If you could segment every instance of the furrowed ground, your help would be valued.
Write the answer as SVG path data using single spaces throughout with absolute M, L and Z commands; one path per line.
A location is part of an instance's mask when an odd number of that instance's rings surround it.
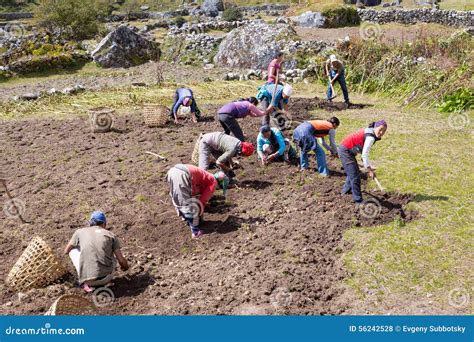
M 311 84 L 297 84 L 290 111 L 293 124 L 309 118 L 325 118 L 336 114 L 342 122 L 337 139 L 376 119 L 385 118 L 389 124 L 388 134 L 375 146 L 372 158 L 378 168 L 378 177 L 389 193 L 383 196 L 371 181 L 363 181 L 366 197 L 374 196 L 382 205 L 381 215 L 369 218 L 351 205 L 350 199 L 339 194 L 344 179 L 339 160 L 329 161 L 334 175 L 329 179 L 320 178 L 314 171 L 301 175 L 295 167 L 277 164 L 263 169 L 253 157 L 242 161 L 243 168 L 237 172 L 238 184 L 224 200 L 219 192 L 207 210 L 203 227 L 207 233 L 200 241 L 191 241 L 189 231 L 175 215 L 169 199 L 165 176 L 168 169 L 178 162 L 189 162 L 198 133 L 222 129 L 213 117 L 219 106 L 227 101 L 255 94 L 258 82 L 202 82 L 204 76 L 191 68 L 185 68 L 177 83 L 166 83 L 161 86 L 135 87 L 127 86 L 137 69 L 116 73 L 114 77 L 124 82 L 73 96 L 46 97 L 34 102 L 4 102 L 0 110 L 1 169 L 9 175 L 9 190 L 24 202 L 27 225 L 0 213 L 2 262 L 0 268 L 1 308 L 5 314 L 43 314 L 59 294 L 76 291 L 71 275 L 60 284 L 18 295 L 9 289 L 3 280 L 34 234 L 44 237 L 59 253 L 75 229 L 83 226 L 91 210 L 102 209 L 107 213 L 113 230 L 120 238 L 132 267 L 130 271 L 119 273 L 113 289 L 116 299 L 111 305 L 100 309 L 103 314 L 400 314 L 437 314 L 472 313 L 472 307 L 461 300 L 472 289 L 472 168 L 472 112 L 449 117 L 434 110 L 402 107 L 385 97 L 352 94 L 352 102 L 363 105 L 340 111 L 315 97 L 323 98 L 324 88 Z M 194 80 L 186 83 L 194 89 L 206 120 L 196 125 L 186 120 L 182 125 L 151 129 L 144 126 L 141 115 L 142 103 L 156 102 L 169 105 L 174 89 L 191 74 Z M 115 133 L 91 134 L 87 113 L 89 109 L 100 105 L 116 108 Z M 240 121 L 245 132 L 253 141 L 258 131 L 259 119 Z M 12 92 L 18 83 L 1 84 L 2 93 Z M 64 76 L 44 76 L 43 82 L 60 82 Z M 144 152 L 151 151 L 167 157 L 165 161 L 157 160 Z M 2 206 L 7 195 L 2 191 Z

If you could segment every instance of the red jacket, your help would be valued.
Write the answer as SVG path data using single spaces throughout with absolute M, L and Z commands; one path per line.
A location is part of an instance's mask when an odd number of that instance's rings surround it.
M 381 139 L 377 138 L 374 132 L 373 128 L 362 128 L 356 132 L 351 134 L 344 138 L 341 144 L 351 151 L 356 154 L 362 152 L 364 145 L 365 140 L 367 136 L 372 136 L 375 138 L 375 142 Z
M 193 165 L 187 164 L 186 167 L 191 175 L 192 191 L 192 197 L 200 195 L 199 199 L 203 206 L 204 207 L 207 203 L 214 193 L 217 186 L 217 181 L 212 174 Z

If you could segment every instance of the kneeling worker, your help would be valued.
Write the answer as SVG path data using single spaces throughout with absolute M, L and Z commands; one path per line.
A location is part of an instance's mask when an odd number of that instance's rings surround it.
M 107 227 L 105 214 L 99 211 L 95 211 L 92 215 L 89 222 L 89 227 L 79 229 L 75 231 L 71 239 L 65 248 L 64 253 L 65 255 L 69 254 L 73 264 L 77 271 L 80 285 L 86 292 L 93 292 L 92 287 L 111 285 L 111 283 L 117 260 L 122 270 L 127 270 L 129 266 L 121 251 L 121 246 L 118 239 Z

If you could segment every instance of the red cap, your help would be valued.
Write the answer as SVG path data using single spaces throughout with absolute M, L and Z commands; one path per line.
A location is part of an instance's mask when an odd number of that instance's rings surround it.
M 252 143 L 246 142 L 242 142 L 241 145 L 242 154 L 247 157 L 252 155 L 253 154 L 255 149 Z

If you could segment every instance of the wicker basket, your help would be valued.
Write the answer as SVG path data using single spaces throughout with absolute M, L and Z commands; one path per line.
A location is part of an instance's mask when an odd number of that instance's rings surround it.
M 91 301 L 84 297 L 83 296 L 66 294 L 56 299 L 55 301 L 49 309 L 45 314 L 46 316 L 65 315 L 93 315 L 96 313 L 95 308 Z
M 68 272 L 62 262 L 54 253 L 44 240 L 37 236 L 35 236 L 15 264 L 7 276 L 6 283 L 17 291 L 25 291 L 32 288 L 39 288 L 50 284 Z
M 98 107 L 89 110 L 89 116 L 90 120 L 91 128 L 94 133 L 102 133 L 109 132 L 113 126 L 115 114 L 115 110 L 105 107 Z
M 163 127 L 167 123 L 169 116 L 169 109 L 162 105 L 153 104 L 149 104 L 144 106 L 143 113 L 145 124 L 149 127 Z
M 199 161 L 199 148 L 200 142 L 202 138 L 203 134 L 201 133 L 198 138 L 195 144 L 194 149 L 192 153 L 191 159 L 194 164 L 198 165 Z

